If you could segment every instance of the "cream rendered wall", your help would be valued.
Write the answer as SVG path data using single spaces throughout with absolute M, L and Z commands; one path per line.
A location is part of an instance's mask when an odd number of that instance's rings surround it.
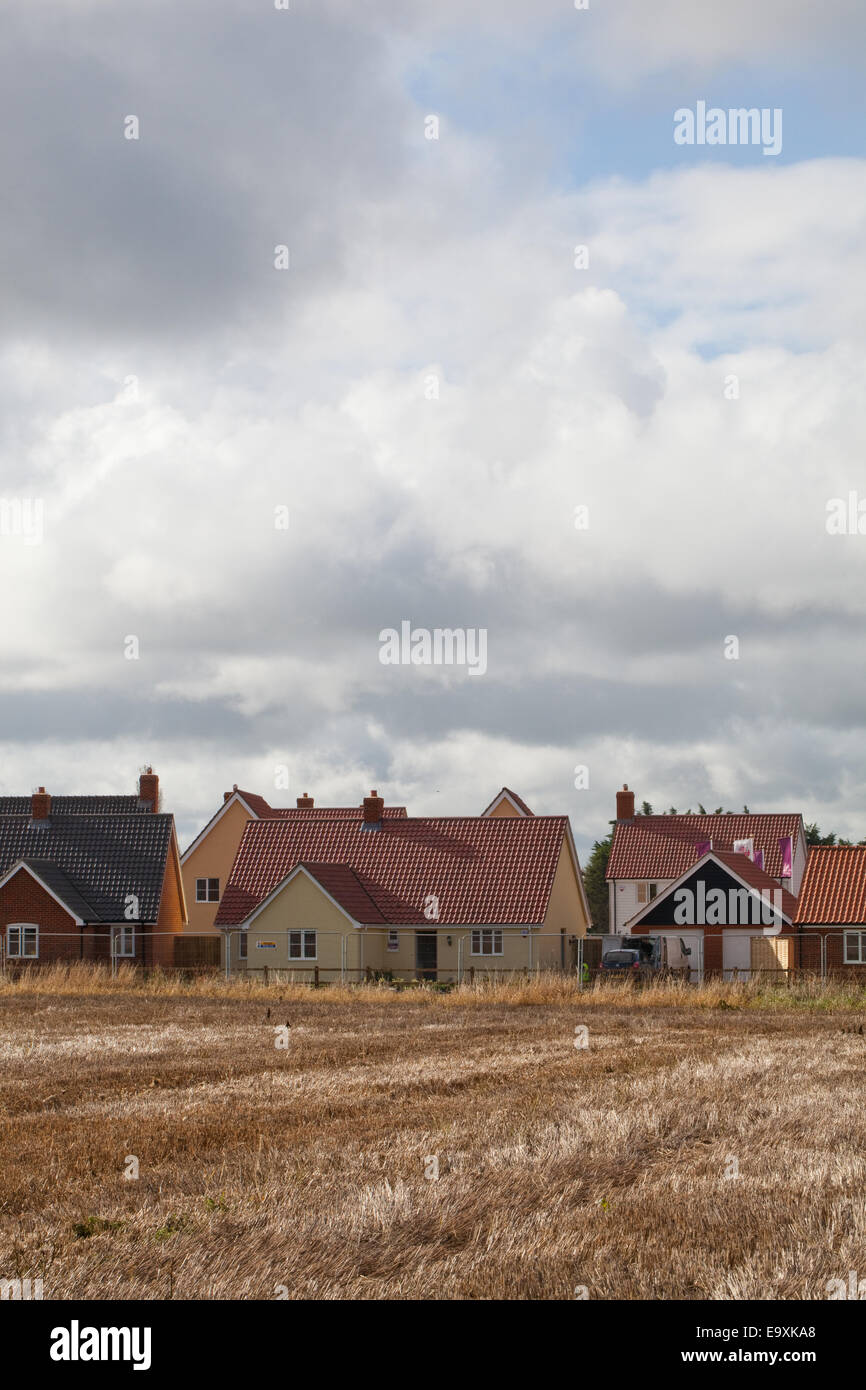
M 232 933 L 231 957 L 239 969 L 258 970 L 264 968 L 297 971 L 299 979 L 310 979 L 313 966 L 319 966 L 321 980 L 339 978 L 342 955 L 342 938 L 358 931 L 341 909 L 334 904 L 315 881 L 302 871 L 297 873 L 255 919 L 247 931 L 247 961 L 238 963 L 236 931 Z M 317 956 L 315 960 L 289 958 L 287 933 L 291 930 L 315 930 L 317 934 Z M 274 941 L 275 948 L 262 948 L 258 943 L 264 941 Z
M 220 903 L 197 903 L 195 891 L 196 878 L 219 877 L 221 897 L 224 891 L 245 826 L 252 817 L 239 801 L 235 801 L 216 823 L 182 865 L 182 875 L 188 913 L 188 934 L 220 934 L 213 924 Z
M 553 936 L 565 932 L 566 938 L 570 935 L 585 936 L 589 925 L 579 882 L 577 866 L 565 837 L 561 848 L 542 931 L 543 942 L 538 947 L 543 956 L 555 955 L 557 964 L 560 958 L 560 949 Z

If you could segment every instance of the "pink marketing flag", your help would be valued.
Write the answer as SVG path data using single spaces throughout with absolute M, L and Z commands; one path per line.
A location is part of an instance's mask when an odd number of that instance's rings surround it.
M 763 870 L 764 866 L 764 853 L 762 848 L 755 851 L 754 858 L 754 862 L 756 866 Z
M 697 857 L 700 858 L 712 850 L 712 840 L 705 840 L 697 843 L 696 848 Z
M 792 864 L 793 852 L 792 837 L 788 836 L 779 838 L 779 847 L 781 854 L 782 862 L 780 878 L 792 878 Z
M 734 841 L 733 849 L 735 853 L 742 853 L 747 855 L 750 859 L 754 860 L 754 849 L 753 838 L 750 837 Z

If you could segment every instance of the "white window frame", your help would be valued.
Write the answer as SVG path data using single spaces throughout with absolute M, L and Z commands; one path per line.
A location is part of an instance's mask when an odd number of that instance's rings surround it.
M 111 944 L 111 953 L 116 958 L 134 958 L 136 945 L 135 940 L 135 930 L 133 926 L 117 926 L 112 929 Z M 130 949 L 123 949 L 127 944 Z
M 220 881 L 218 877 L 196 877 L 196 903 L 218 903 L 220 900 Z M 210 884 L 216 884 L 216 897 L 210 897 Z M 201 889 L 203 884 L 204 888 L 203 895 Z
M 388 932 L 386 946 L 386 950 L 391 951 L 397 951 L 399 948 L 399 932 L 395 929 L 390 929 Z
M 308 929 L 301 929 L 288 932 L 287 949 L 289 961 L 298 960 L 317 960 L 317 931 Z M 298 944 L 299 948 L 299 954 L 293 954 L 292 947 L 292 937 L 300 937 Z M 312 953 L 308 952 L 307 946 L 312 945 Z M 311 943 L 308 938 L 312 938 Z
M 653 901 L 658 894 L 658 881 L 650 881 L 646 880 L 637 882 L 637 901 L 639 905 L 644 905 L 651 901 Z
M 39 959 L 39 928 L 38 924 L 26 922 L 11 923 L 7 926 L 6 949 L 7 958 L 30 960 Z M 21 937 L 24 932 L 32 932 L 34 936 L 34 945 L 35 949 L 31 952 L 22 949 L 22 945 L 26 945 L 26 938 Z M 17 937 L 18 949 L 13 950 L 13 932 Z
M 238 942 L 238 960 L 248 960 L 248 938 L 246 929 L 241 929 L 239 933 Z
M 843 964 L 850 965 L 866 965 L 866 928 L 852 930 L 846 930 L 843 934 Z M 849 944 L 856 946 L 858 954 L 854 959 L 849 953 Z
M 475 956 L 487 957 L 492 956 L 502 956 L 504 952 L 504 936 L 502 928 L 477 928 L 471 930 L 470 955 Z M 485 949 L 486 939 L 489 939 L 491 949 Z

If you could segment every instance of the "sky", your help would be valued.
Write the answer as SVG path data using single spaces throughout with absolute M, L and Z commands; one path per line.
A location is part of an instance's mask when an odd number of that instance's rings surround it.
M 795 812 L 851 838 L 866 837 L 866 533 L 866 464 L 866 149 L 866 12 L 859 0 L 740 0 L 697 6 L 687 0 L 533 0 L 346 1 L 274 0 L 55 0 L 50 20 L 27 0 L 7 0 L 0 38 L 0 152 L 5 186 L 0 238 L 0 793 L 128 792 L 151 763 L 186 845 L 236 784 L 283 806 L 307 791 L 321 804 L 357 805 L 371 787 L 412 814 L 476 814 L 507 784 L 538 813 L 570 815 L 581 857 L 607 830 L 623 782 L 654 805 Z M 486 632 L 486 667 L 382 663 L 382 633 L 402 625 Z M 766 109 L 782 145 L 676 143 L 678 111 Z M 827 530 L 837 499 L 855 519 Z

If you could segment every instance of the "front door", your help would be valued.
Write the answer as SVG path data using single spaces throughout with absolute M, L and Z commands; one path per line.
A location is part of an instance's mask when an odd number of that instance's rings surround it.
M 416 971 L 418 978 L 435 980 L 437 976 L 437 932 L 416 932 Z

